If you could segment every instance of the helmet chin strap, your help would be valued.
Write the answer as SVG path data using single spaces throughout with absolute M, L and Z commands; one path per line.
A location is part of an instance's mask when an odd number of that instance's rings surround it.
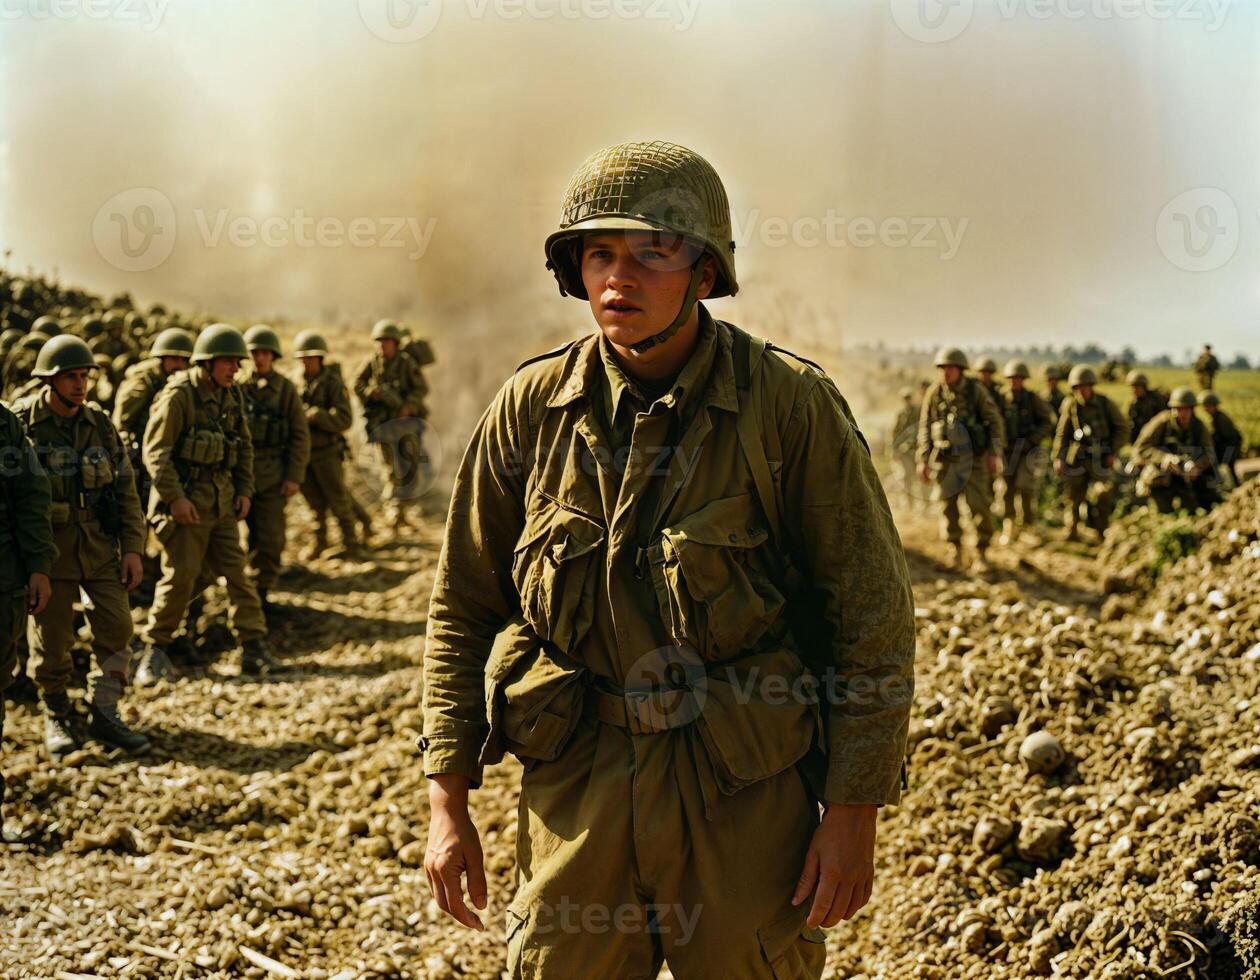
M 689 319 L 697 301 L 697 297 L 703 274 L 705 255 L 702 253 L 692 266 L 688 289 L 678 313 L 673 322 L 659 332 L 637 343 L 628 345 L 628 349 L 635 355 L 640 355 L 653 347 L 666 342 L 672 338 Z
M 48 387 L 53 396 L 68 410 L 74 410 L 78 408 L 77 403 L 73 402 L 66 398 L 58 391 L 50 378 L 48 382 Z

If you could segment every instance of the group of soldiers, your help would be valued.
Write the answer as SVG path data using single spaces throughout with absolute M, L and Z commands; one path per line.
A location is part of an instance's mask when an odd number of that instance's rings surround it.
M 149 337 L 143 355 L 135 351 L 146 321 L 141 315 L 26 318 L 10 293 L 4 356 L 6 386 L 0 412 L 4 520 L 0 520 L 0 577 L 9 600 L 0 607 L 0 733 L 4 718 L 4 693 L 17 681 L 23 654 L 44 715 L 44 743 L 50 759 L 59 760 L 89 739 L 132 754 L 145 750 L 149 739 L 124 723 L 117 706 L 127 684 L 150 686 L 204 663 L 195 641 L 201 596 L 218 577 L 226 584 L 231 625 L 241 646 L 240 673 L 261 677 L 286 671 L 267 646 L 268 622 L 278 610 L 269 598 L 282 566 L 288 500 L 301 492 L 316 517 L 315 540 L 307 558 L 327 550 L 329 511 L 340 526 L 343 558 L 362 561 L 371 527 L 368 511 L 348 489 L 343 468 L 353 417 L 349 390 L 323 336 L 310 330 L 297 334 L 293 347 L 302 369 L 294 381 L 276 369 L 284 348 L 276 331 L 261 323 L 242 333 L 226 323 L 212 323 L 195 334 L 182 325 L 165 327 Z M 378 350 L 354 379 L 372 441 L 381 449 L 391 526 L 406 523 L 418 481 L 403 474 L 403 459 L 414 468 L 421 461 L 426 388 L 420 361 L 433 358 L 427 342 L 411 342 L 396 322 L 381 320 L 371 331 Z M 81 615 L 90 629 L 92 661 L 84 706 L 73 704 L 68 692 L 75 672 L 71 655 Z M 138 642 L 133 643 L 132 605 L 142 605 L 149 586 L 153 596 Z M 400 430 L 380 437 L 377 430 L 399 420 Z
M 1135 396 L 1126 413 L 1096 387 L 1099 380 L 1091 367 L 1076 364 L 1067 375 L 1069 393 L 1060 390 L 1064 372 L 1054 364 L 1045 369 L 1045 397 L 1031 389 L 1028 364 L 1015 358 L 1004 366 L 1005 387 L 997 382 L 997 365 L 991 358 L 980 360 L 972 377 L 967 357 L 959 348 L 945 347 L 934 358 L 941 377 L 933 385 L 924 381 L 919 402 L 913 389 L 902 391 L 903 407 L 895 421 L 891 441 L 908 499 L 917 501 L 916 482 L 931 485 L 931 497 L 941 506 L 942 535 L 951 548 L 950 563 L 961 568 L 963 530 L 960 503 L 964 500 L 976 533 L 976 568 L 987 566 L 989 545 L 997 530 L 993 510 L 997 477 L 1003 484 L 1001 544 L 1010 544 L 1034 522 L 1036 500 L 1049 473 L 1045 464 L 1047 445 L 1052 471 L 1065 502 L 1064 521 L 1068 540 L 1080 539 L 1082 522 L 1104 535 L 1116 503 L 1117 464 L 1132 436 L 1129 470 L 1137 475 L 1137 496 L 1149 498 L 1160 511 L 1209 509 L 1219 501 L 1223 472 L 1237 485 L 1235 463 L 1243 450 L 1243 439 L 1210 387 L 1197 396 L 1190 388 L 1176 388 L 1169 397 L 1152 388 L 1142 371 L 1130 371 L 1126 379 Z M 1201 382 L 1212 383 L 1219 367 L 1208 346 L 1196 366 Z M 1204 407 L 1206 422 L 1195 415 L 1196 405 Z

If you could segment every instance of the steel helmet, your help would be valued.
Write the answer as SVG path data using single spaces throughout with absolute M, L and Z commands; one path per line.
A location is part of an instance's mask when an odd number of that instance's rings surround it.
M 381 319 L 376 322 L 373 327 L 371 333 L 371 340 L 376 341 L 384 339 L 391 339 L 401 343 L 403 339 L 403 333 L 397 323 L 388 319 Z
M 6 352 L 14 347 L 25 336 L 24 332 L 16 328 L 10 327 L 4 330 L 0 335 L 0 351 Z
M 150 357 L 179 356 L 191 358 L 194 350 L 194 338 L 186 331 L 179 328 L 168 328 L 157 335 L 153 342 L 149 352 Z
M 315 331 L 307 330 L 299 333 L 294 341 L 295 350 L 294 357 L 306 357 L 310 356 L 323 357 L 329 353 L 329 346 L 324 337 Z
M 956 366 L 965 370 L 969 367 L 968 359 L 961 349 L 954 347 L 943 347 L 937 351 L 934 360 L 935 367 Z
M 1203 405 L 1219 405 L 1220 399 L 1218 395 L 1213 391 L 1208 390 L 1201 393 L 1199 397 L 1199 402 Z
M 1044 367 L 1044 376 L 1047 381 L 1057 381 L 1062 380 L 1062 372 L 1057 365 L 1051 364 Z
M 984 357 L 978 364 L 976 370 L 979 372 L 988 372 L 993 373 L 997 371 L 997 366 L 994 360 L 990 357 Z
M 903 400 L 913 400 L 915 392 L 913 388 L 905 387 L 901 389 L 900 393 Z
M 49 378 L 66 371 L 81 369 L 94 369 L 98 366 L 91 351 L 83 340 L 71 335 L 62 335 L 49 339 L 40 349 L 31 375 L 43 378 Z
M 1178 387 L 1172 391 L 1169 400 L 1169 404 L 1171 408 L 1188 407 L 1192 408 L 1196 406 L 1197 400 L 1193 391 L 1187 387 Z
M 1131 370 L 1126 377 L 1125 383 L 1130 386 L 1134 386 L 1149 387 L 1149 380 L 1145 374 L 1137 370 Z
M 248 329 L 244 335 L 245 343 L 250 351 L 261 349 L 271 351 L 278 358 L 282 356 L 280 340 L 275 331 L 265 324 L 256 324 Z
M 1020 360 L 1014 359 L 1007 363 L 1004 370 L 1004 376 L 1008 378 L 1015 377 L 1026 379 L 1030 378 L 1030 372 L 1026 363 Z
M 202 330 L 198 335 L 195 342 L 192 357 L 193 362 L 209 360 L 219 357 L 228 357 L 240 360 L 250 357 L 243 337 L 237 329 L 226 323 L 214 323 Z
M 103 325 L 101 321 L 98 317 L 89 314 L 80 318 L 79 325 L 79 333 L 85 338 L 92 338 L 100 334 L 103 329 Z
M 1071 370 L 1069 377 L 1069 383 L 1072 388 L 1088 385 L 1092 386 L 1097 384 L 1097 377 L 1093 369 L 1086 365 L 1075 365 Z
M 49 315 L 45 315 L 38 318 L 33 324 L 31 330 L 32 333 L 41 333 L 48 337 L 52 337 L 60 335 L 62 331 L 59 321 L 55 318 Z
M 106 311 L 103 317 L 103 325 L 107 330 L 124 325 L 125 321 L 124 314 L 116 309 Z

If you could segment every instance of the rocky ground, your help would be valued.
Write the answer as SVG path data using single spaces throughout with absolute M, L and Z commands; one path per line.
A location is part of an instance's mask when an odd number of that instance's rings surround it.
M 946 571 L 931 522 L 912 513 L 899 516 L 916 581 L 920 644 L 909 794 L 881 820 L 876 894 L 866 911 L 831 932 L 828 971 L 833 977 L 1260 977 L 1260 644 L 1260 487 L 1260 480 L 1191 534 L 1194 553 L 1177 561 L 1151 553 L 1152 528 L 1133 528 L 1143 547 L 1109 549 L 1099 565 L 1090 548 L 1017 546 L 982 579 Z M 424 621 L 442 519 L 435 507 L 420 531 L 379 530 L 374 563 L 350 564 L 332 556 L 291 566 L 274 596 L 287 607 L 273 644 L 298 672 L 266 684 L 241 681 L 231 654 L 207 673 L 128 698 L 127 712 L 153 735 L 154 750 L 137 761 L 82 752 L 57 769 L 43 760 L 36 715 L 30 707 L 13 707 L 3 751 L 16 813 L 33 844 L 4 854 L 0 870 L 0 976 L 498 978 L 503 966 L 501 914 L 510 898 L 517 773 L 510 763 L 492 770 L 474 800 L 492 887 L 486 933 L 457 932 L 430 902 L 422 866 L 428 803 L 416 752 Z M 1025 737 L 1040 730 L 1054 736 L 1065 756 L 1033 772 L 1020 756 Z M 294 553 L 306 543 L 300 504 Z

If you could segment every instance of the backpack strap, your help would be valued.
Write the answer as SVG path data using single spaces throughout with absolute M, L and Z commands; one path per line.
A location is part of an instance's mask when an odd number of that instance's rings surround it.
M 768 343 L 726 323 L 733 337 L 732 351 L 739 405 L 737 428 L 739 442 L 750 469 L 758 497 L 768 522 L 772 540 L 778 549 L 781 545 L 780 509 L 761 434 L 757 426 L 758 420 L 752 392 L 752 382 Z

